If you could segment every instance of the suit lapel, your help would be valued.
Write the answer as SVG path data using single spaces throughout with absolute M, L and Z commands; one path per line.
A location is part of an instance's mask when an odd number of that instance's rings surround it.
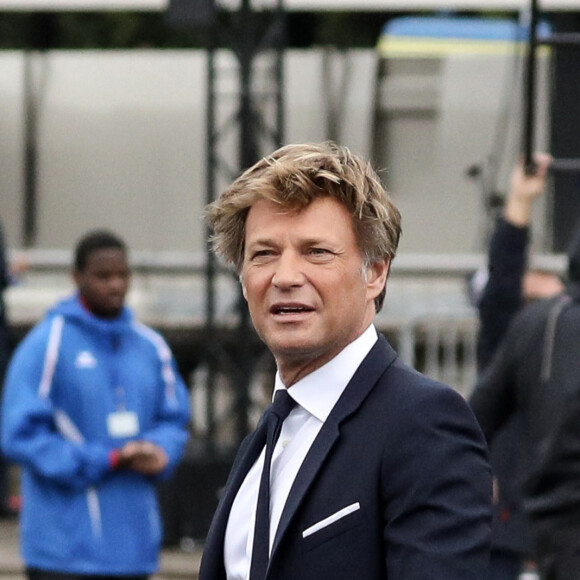
M 225 576 L 223 556 L 223 549 L 227 524 L 232 505 L 237 493 L 247 474 L 259 456 L 265 444 L 267 427 L 264 417 L 264 413 L 254 433 L 250 434 L 242 444 L 233 465 L 221 498 L 213 518 L 206 540 L 206 546 L 200 572 L 200 577 L 205 579 L 212 580 Z
M 357 370 L 325 422 L 307 454 L 291 489 L 281 516 L 273 546 L 272 554 L 273 558 L 293 517 L 339 436 L 341 423 L 358 409 L 387 368 L 393 363 L 397 356 L 384 337 L 379 333 L 379 338 Z

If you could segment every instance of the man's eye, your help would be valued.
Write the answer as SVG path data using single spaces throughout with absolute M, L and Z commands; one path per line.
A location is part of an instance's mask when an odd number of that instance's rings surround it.
M 272 255 L 272 250 L 268 249 L 264 249 L 262 250 L 258 250 L 253 252 L 251 256 L 252 259 L 258 259 L 267 257 Z
M 316 247 L 314 248 L 310 248 L 308 254 L 313 258 L 319 260 L 330 259 L 335 255 L 331 250 L 324 248 Z

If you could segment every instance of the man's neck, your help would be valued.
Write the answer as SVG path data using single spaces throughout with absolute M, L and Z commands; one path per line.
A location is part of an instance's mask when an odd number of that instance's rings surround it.
M 101 313 L 95 311 L 90 305 L 84 296 L 79 294 L 79 300 L 82 307 L 89 313 L 93 316 L 100 319 L 105 320 L 113 320 L 119 317 L 121 311 L 108 315 L 104 315 Z

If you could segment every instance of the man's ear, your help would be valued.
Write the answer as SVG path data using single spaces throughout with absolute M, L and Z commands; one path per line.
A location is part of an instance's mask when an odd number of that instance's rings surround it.
M 243 297 L 247 300 L 247 293 L 246 288 L 244 282 L 243 276 L 241 273 L 239 276 L 239 281 L 241 285 Z
M 367 289 L 372 299 L 376 298 L 381 292 L 385 286 L 390 268 L 390 260 L 386 260 L 375 262 L 367 266 L 366 276 L 366 280 Z

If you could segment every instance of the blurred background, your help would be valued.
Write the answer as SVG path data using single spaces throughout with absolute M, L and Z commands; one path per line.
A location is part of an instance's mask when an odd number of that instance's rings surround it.
M 386 305 L 376 321 L 407 362 L 467 394 L 474 383 L 477 316 L 466 289 L 466 279 L 485 262 L 488 237 L 507 190 L 509 174 L 518 156 L 537 150 L 548 151 L 562 161 L 533 217 L 533 262 L 559 274 L 565 267 L 563 252 L 580 210 L 576 157 L 580 157 L 580 80 L 577 73 L 580 54 L 569 46 L 540 41 L 551 34 L 570 35 L 580 30 L 580 0 L 571 0 L 411 0 L 0 0 L 0 212 L 11 259 L 27 265 L 6 294 L 9 320 L 18 338 L 24 335 L 54 301 L 72 289 L 69 273 L 72 247 L 80 235 L 94 227 L 112 228 L 128 241 L 135 275 L 129 301 L 141 319 L 165 334 L 192 392 L 192 441 L 182 467 L 162 492 L 168 544 L 203 539 L 235 447 L 254 423 L 270 394 L 273 362 L 253 332 L 233 273 L 215 261 L 208 249 L 202 208 L 245 168 L 283 143 L 333 139 L 372 160 L 403 215 L 403 237 L 389 283 Z

